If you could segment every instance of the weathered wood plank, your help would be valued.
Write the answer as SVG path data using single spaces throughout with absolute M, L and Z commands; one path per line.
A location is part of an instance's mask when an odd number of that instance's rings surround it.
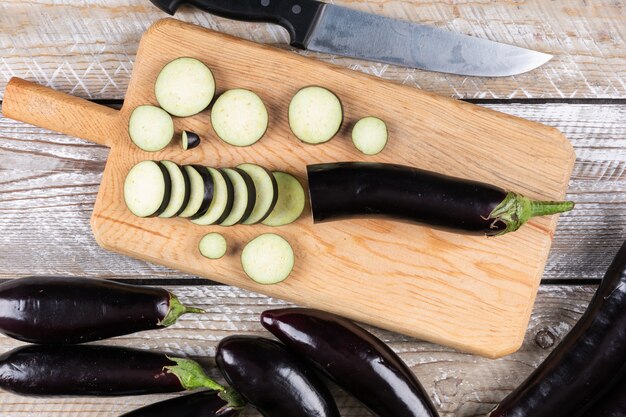
M 37 274 L 80 274 L 93 276 L 134 278 L 143 277 L 182 277 L 180 273 L 104 251 L 97 246 L 90 231 L 89 220 L 107 153 L 104 148 L 0 117 L 0 266 L 0 278 Z M 574 211 L 561 217 L 544 278 L 599 278 L 626 236 L 626 173 L 626 106 L 617 105 L 551 104 L 534 105 L 522 104 L 489 105 L 494 109 L 556 126 L 566 134 L 575 146 L 578 157 L 568 195 L 579 203 Z
M 498 360 L 489 360 L 376 329 L 374 333 L 388 343 L 406 362 L 420 379 L 443 417 L 482 416 L 498 401 L 522 381 L 546 356 L 571 328 L 584 310 L 596 287 L 549 286 L 541 288 L 524 344 L 519 352 Z M 207 310 L 207 314 L 198 317 L 186 316 L 172 328 L 156 332 L 145 332 L 112 340 L 105 343 L 147 349 L 161 350 L 173 354 L 198 357 L 212 369 L 216 344 L 224 337 L 233 334 L 270 335 L 259 325 L 258 318 L 262 310 L 287 305 L 280 301 L 230 287 L 214 286 L 210 287 L 176 287 L 171 289 L 185 301 L 199 305 Z M 31 399 L 0 392 L 0 417 L 54 417 L 87 412 L 94 416 L 116 416 L 126 411 L 166 397 L 149 396 L 118 399 L 85 398 L 81 399 Z M 338 389 L 333 388 L 343 416 L 365 417 L 370 415 L 361 405 Z M 19 345 L 3 335 L 0 339 L 0 353 Z M 244 416 L 260 416 L 248 409 Z M 213 369 L 211 375 L 218 378 L 218 373 Z
M 626 98 L 626 12 L 623 2 L 611 0 L 574 1 L 566 0 L 549 1 L 533 0 L 522 2 L 502 0 L 496 2 L 465 0 L 452 2 L 445 0 L 426 2 L 410 0 L 397 1 L 383 0 L 336 0 L 335 3 L 388 16 L 429 24 L 454 31 L 543 51 L 557 55 L 550 63 L 530 73 L 508 78 L 476 78 L 439 74 L 313 53 L 301 52 L 315 58 L 450 96 L 469 98 L 528 98 L 532 97 L 571 98 Z M 141 33 L 152 23 L 166 15 L 144 0 L 112 0 L 105 2 L 90 0 L 69 1 L 43 0 L 32 2 L 12 0 L 0 2 L 0 20 L 3 30 L 0 34 L 0 92 L 11 76 L 15 75 L 84 97 L 92 98 L 123 99 L 133 66 L 134 56 Z M 288 38 L 285 30 L 274 25 L 241 23 L 215 17 L 183 7 L 177 18 L 237 36 L 286 48 Z

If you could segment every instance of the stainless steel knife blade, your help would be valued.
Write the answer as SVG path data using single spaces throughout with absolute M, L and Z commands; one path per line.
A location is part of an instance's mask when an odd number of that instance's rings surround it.
M 549 61 L 552 55 L 497 42 L 447 31 L 434 27 L 386 17 L 331 4 L 324 4 L 307 36 L 304 45 L 309 50 L 427 70 L 461 75 L 498 77 L 515 75 L 529 71 Z

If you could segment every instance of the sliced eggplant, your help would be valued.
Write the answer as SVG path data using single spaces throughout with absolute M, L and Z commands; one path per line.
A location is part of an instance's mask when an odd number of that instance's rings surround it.
M 165 218 L 174 217 L 180 213 L 188 203 L 190 194 L 190 182 L 186 171 L 172 161 L 159 161 L 167 169 L 171 182 L 171 191 L 168 205 L 159 216 Z
M 241 255 L 241 260 L 244 271 L 252 280 L 260 284 L 276 284 L 286 279 L 293 269 L 295 258 L 293 250 L 289 243 L 285 239 L 278 235 L 271 233 L 267 233 L 259 236 L 248 243 L 244 248 Z
M 200 144 L 200 137 L 196 133 L 189 131 L 183 131 L 181 135 L 181 145 L 183 149 L 183 150 L 187 150 L 192 149 L 196 147 Z
M 225 173 L 223 169 L 217 170 L 222 174 L 224 179 L 226 183 L 227 192 L 229 196 L 229 205 L 222 215 L 214 224 L 220 224 L 229 216 L 231 211 L 234 204 L 234 197 L 235 193 L 233 184 L 229 176 Z
M 367 155 L 375 155 L 381 152 L 387 144 L 388 136 L 388 132 L 387 127 L 384 121 L 378 118 L 371 116 L 360 119 L 354 126 L 352 132 L 352 139 L 353 143 L 358 150 Z
M 326 142 L 333 138 L 339 130 L 343 120 L 343 111 L 341 103 L 338 97 L 333 93 L 327 89 L 317 86 L 309 86 L 299 90 L 292 99 L 289 106 L 289 124 L 292 131 L 301 141 L 311 144 L 317 144 Z
M 251 213 L 246 220 L 241 223 L 245 224 L 254 224 L 262 221 L 266 219 L 275 207 L 278 197 L 278 187 L 276 179 L 269 170 L 256 164 L 246 163 L 236 167 L 246 172 L 253 180 L 256 192 L 256 201 Z
M 293 176 L 287 173 L 281 172 L 272 172 L 277 182 L 278 190 L 278 199 L 274 208 L 270 214 L 262 223 L 269 226 L 282 226 L 293 222 L 299 218 L 304 209 L 306 199 L 304 189 L 298 180 Z
M 212 175 L 214 191 L 213 192 L 213 199 L 210 206 L 202 216 L 192 220 L 193 223 L 200 225 L 209 225 L 217 223 L 218 219 L 225 218 L 224 216 L 229 214 L 232 208 L 234 199 L 232 188 L 227 181 L 226 174 L 214 168 L 206 167 L 205 169 Z
M 219 225 L 226 226 L 231 226 L 247 219 L 254 206 L 256 198 L 256 192 L 252 179 L 245 171 L 235 168 L 224 168 L 222 171 L 228 176 L 232 183 L 234 194 L 234 199 L 232 208 L 228 217 L 223 220 Z
M 128 127 L 129 135 L 134 144 L 143 150 L 151 152 L 158 151 L 166 147 L 172 140 L 174 133 L 174 125 L 171 116 L 161 108 L 149 105 L 142 105 L 134 109 L 130 117 Z
M 213 182 L 211 177 L 204 167 L 187 165 L 182 168 L 186 171 L 190 181 L 190 196 L 187 204 L 184 209 L 179 215 L 179 217 L 188 218 L 195 218 L 200 214 L 204 214 L 208 208 L 213 197 Z
M 164 211 L 168 205 L 170 199 L 171 189 L 171 180 L 168 171 L 164 165 L 157 161 L 142 161 L 132 167 L 126 177 L 124 184 L 124 199 L 127 207 L 135 216 L 142 217 L 150 217 L 158 215 Z
M 174 116 L 183 117 L 192 116 L 207 108 L 213 98 L 215 91 L 215 81 L 211 70 L 199 60 L 187 57 L 183 57 L 174 60 L 163 67 L 158 76 L 155 85 L 155 96 L 160 106 L 166 111 Z
M 231 145 L 243 147 L 252 145 L 260 139 L 265 133 L 267 129 L 269 121 L 268 113 L 264 104 L 258 95 L 251 91 L 243 89 L 233 89 L 225 92 L 217 99 L 211 111 L 211 123 L 217 135 L 223 140 Z
M 225 254 L 227 250 L 227 242 L 223 235 L 214 232 L 206 234 L 200 241 L 199 244 L 199 250 L 201 255 L 209 259 L 217 259 L 222 258 Z

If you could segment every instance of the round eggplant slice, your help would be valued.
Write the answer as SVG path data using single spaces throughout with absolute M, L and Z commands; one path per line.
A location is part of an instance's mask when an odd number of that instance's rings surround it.
M 222 215 L 214 224 L 220 224 L 229 216 L 234 204 L 235 193 L 233 184 L 230 178 L 223 169 L 217 169 L 222 175 L 226 183 L 227 190 L 229 202 L 229 205 Z
M 254 183 L 256 194 L 256 201 L 251 212 L 246 221 L 241 222 L 247 225 L 259 223 L 266 219 L 275 207 L 278 197 L 278 186 L 275 178 L 270 171 L 263 167 L 249 163 L 238 165 L 238 168 L 246 172 L 251 178 Z
M 209 174 L 204 172 L 200 172 L 199 170 L 204 171 L 203 167 L 187 165 L 182 168 L 186 171 L 190 181 L 190 196 L 187 204 L 184 209 L 179 215 L 179 217 L 188 218 L 192 218 L 200 213 L 204 213 L 210 204 L 213 196 L 213 185 L 212 180 Z
M 183 131 L 181 135 L 181 145 L 183 149 L 183 150 L 187 150 L 192 149 L 196 147 L 200 144 L 200 137 L 196 133 L 189 131 Z
M 227 250 L 227 242 L 223 235 L 213 232 L 214 233 L 209 233 L 202 238 L 199 243 L 199 250 L 202 255 L 203 256 L 209 259 L 217 259 L 222 258 L 225 254 Z
M 387 143 L 388 137 L 387 127 L 384 121 L 378 118 L 371 116 L 360 119 L 354 126 L 352 132 L 352 141 L 356 148 L 364 154 L 369 155 L 375 155 L 381 152 Z
M 129 135 L 134 144 L 138 146 L 142 150 L 150 152 L 158 151 L 166 147 L 171 141 L 174 135 L 174 125 L 171 116 L 161 108 L 149 105 L 142 105 L 134 109 L 130 117 L 128 128 Z
M 343 111 L 341 103 L 338 97 L 330 91 L 322 87 L 314 86 L 310 86 L 301 89 L 295 94 L 290 103 L 288 119 L 291 130 L 301 141 L 311 144 L 317 144 L 326 142 L 333 138 L 339 130 L 343 120 Z
M 289 243 L 285 239 L 278 235 L 271 233 L 267 233 L 259 236 L 248 243 L 244 248 L 241 255 L 241 260 L 244 271 L 252 280 L 260 284 L 266 285 L 279 283 L 287 278 L 293 269 L 295 258 L 293 250 Z
M 213 98 L 215 91 L 215 81 L 212 73 L 208 67 L 199 60 L 187 57 L 183 57 L 174 60 L 163 67 L 158 76 L 155 85 L 155 96 L 160 106 L 166 111 L 174 116 L 185 117 L 195 115 L 208 107 Z
M 262 223 L 269 226 L 282 226 L 293 222 L 299 218 L 304 209 L 306 199 L 304 189 L 298 180 L 293 176 L 287 173 L 281 172 L 274 172 L 273 174 L 277 182 L 278 190 L 278 199 L 274 208 L 270 214 Z
M 211 110 L 211 123 L 217 135 L 223 140 L 231 145 L 243 147 L 252 145 L 260 139 L 265 133 L 267 129 L 269 121 L 268 113 L 266 108 L 260 97 L 251 91 L 243 89 L 233 89 L 225 92 L 217 99 Z
M 202 203 L 197 213 L 190 217 L 191 220 L 199 218 L 203 216 L 206 212 L 210 206 L 214 197 L 214 184 L 212 175 L 208 171 L 204 166 L 194 165 L 194 167 L 202 177 L 204 185 L 204 193 Z
M 168 171 L 164 165 L 157 161 L 142 161 L 132 167 L 125 179 L 124 186 L 124 199 L 127 207 L 135 216 L 142 217 L 150 217 L 158 215 L 164 211 L 169 203 L 171 191 L 171 180 Z
M 190 194 L 190 182 L 187 173 L 178 165 L 171 161 L 159 161 L 167 169 L 171 182 L 171 190 L 169 202 L 167 206 L 159 216 L 159 217 L 168 218 L 178 215 L 188 203 Z
M 241 222 L 247 218 L 251 212 L 254 206 L 256 198 L 256 192 L 253 181 L 248 174 L 241 170 L 234 168 L 224 168 L 222 171 L 227 175 L 232 183 L 234 192 L 234 200 L 230 215 L 219 224 L 223 226 L 231 226 Z
M 232 208 L 234 199 L 232 188 L 226 177 L 225 179 L 226 174 L 214 168 L 207 167 L 203 169 L 206 169 L 212 177 L 214 190 L 211 204 L 203 216 L 192 220 L 193 223 L 200 225 L 209 225 L 214 224 L 230 212 Z

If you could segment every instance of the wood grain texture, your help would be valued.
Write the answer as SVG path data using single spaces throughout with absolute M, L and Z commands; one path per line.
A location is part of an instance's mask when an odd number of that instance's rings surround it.
M 2 109 L 6 116 L 87 139 L 106 140 L 111 149 L 91 222 L 96 239 L 104 248 L 192 273 L 323 309 L 425 339 L 493 357 L 513 352 L 521 342 L 556 224 L 556 215 L 534 220 L 519 231 L 497 239 L 470 237 L 382 220 L 362 220 L 313 225 L 308 215 L 278 231 L 295 247 L 296 265 L 289 279 L 275 286 L 258 285 L 246 277 L 240 265 L 240 250 L 253 236 L 274 230 L 265 226 L 205 227 L 193 225 L 186 220 L 138 219 L 127 210 L 123 201 L 123 181 L 129 169 L 141 159 L 162 159 L 222 167 L 252 161 L 273 170 L 292 172 L 305 181 L 305 164 L 364 159 L 349 141 L 349 128 L 361 115 L 370 114 L 373 103 L 382 104 L 374 114 L 387 121 L 392 139 L 383 153 L 371 160 L 409 165 L 492 183 L 537 199 L 562 199 L 575 158 L 570 145 L 557 130 L 475 106 L 311 61 L 297 56 L 169 19 L 156 23 L 144 35 L 124 105 L 119 113 L 87 102 L 81 109 L 77 100 L 18 79 L 9 83 Z M 220 90 L 242 86 L 259 93 L 270 110 L 271 120 L 265 139 L 248 148 L 235 148 L 217 140 L 205 141 L 192 153 L 183 153 L 175 142 L 161 152 L 149 154 L 132 145 L 127 133 L 127 119 L 135 106 L 155 102 L 153 88 L 157 74 L 166 63 L 182 55 L 200 58 L 213 70 Z M 331 88 L 343 101 L 345 126 L 335 140 L 315 147 L 301 143 L 291 134 L 286 118 L 286 104 L 298 89 L 311 83 Z M 232 248 L 220 261 L 208 261 L 197 252 L 197 241 L 208 231 L 222 231 Z M 211 135 L 208 111 L 193 117 L 176 120 L 178 128 Z M 530 173 L 525 166 L 532 163 L 534 169 Z M 425 132 L 415 139 L 415 132 Z
M 90 231 L 89 220 L 108 152 L 106 148 L 5 118 L 0 115 L 0 266 L 0 278 L 50 273 L 129 278 L 191 278 L 180 272 L 105 251 L 97 245 Z M 626 235 L 625 186 L 623 179 L 626 157 L 626 105 L 548 104 L 503 104 L 488 106 L 496 110 L 552 125 L 562 131 L 571 141 L 578 155 L 567 197 L 579 201 L 574 212 L 561 216 L 544 275 L 544 279 L 600 278 Z
M 508 78 L 478 78 L 439 74 L 306 52 L 298 53 L 404 84 L 455 97 L 478 98 L 625 98 L 626 94 L 626 12 L 624 2 L 617 0 L 546 0 L 513 1 L 436 0 L 427 2 L 416 0 L 337 0 L 333 3 L 388 16 L 434 25 L 445 29 L 551 53 L 557 56 L 546 65 L 530 73 Z M 146 0 L 79 0 L 71 1 L 39 0 L 35 2 L 11 0 L 0 2 L 0 86 L 0 95 L 11 76 L 19 76 L 78 96 L 90 98 L 123 99 L 129 81 L 140 36 L 146 28 L 164 14 Z M 176 16 L 180 19 L 254 41 L 287 47 L 288 38 L 285 30 L 274 25 L 242 23 L 216 17 L 184 7 Z
M 394 349 L 418 377 L 433 400 L 442 417 L 457 417 L 484 416 L 490 408 L 523 380 L 547 355 L 572 327 L 585 309 L 596 287 L 571 287 L 549 286 L 540 290 L 523 346 L 517 353 L 498 360 L 485 359 L 378 329 L 373 329 L 374 333 Z M 110 340 L 105 343 L 139 348 L 159 350 L 178 355 L 186 355 L 198 358 L 210 369 L 212 377 L 219 377 L 213 366 L 213 358 L 217 343 L 225 336 L 233 334 L 251 334 L 268 336 L 257 320 L 263 310 L 288 305 L 284 302 L 230 287 L 214 286 L 210 287 L 177 287 L 169 288 L 185 301 L 205 308 L 208 314 L 196 317 L 184 316 L 175 326 L 161 331 L 145 332 Z M 38 399 L 20 397 L 0 391 L 0 417 L 58 417 L 76 414 L 103 417 L 113 417 L 137 407 L 168 397 L 164 396 L 132 397 L 117 399 L 96 398 Z M 333 390 L 343 417 L 365 417 L 371 415 L 358 403 L 334 386 Z M 0 340 L 0 353 L 18 346 L 18 342 L 2 336 Z M 246 410 L 244 417 L 261 416 L 251 410 Z

